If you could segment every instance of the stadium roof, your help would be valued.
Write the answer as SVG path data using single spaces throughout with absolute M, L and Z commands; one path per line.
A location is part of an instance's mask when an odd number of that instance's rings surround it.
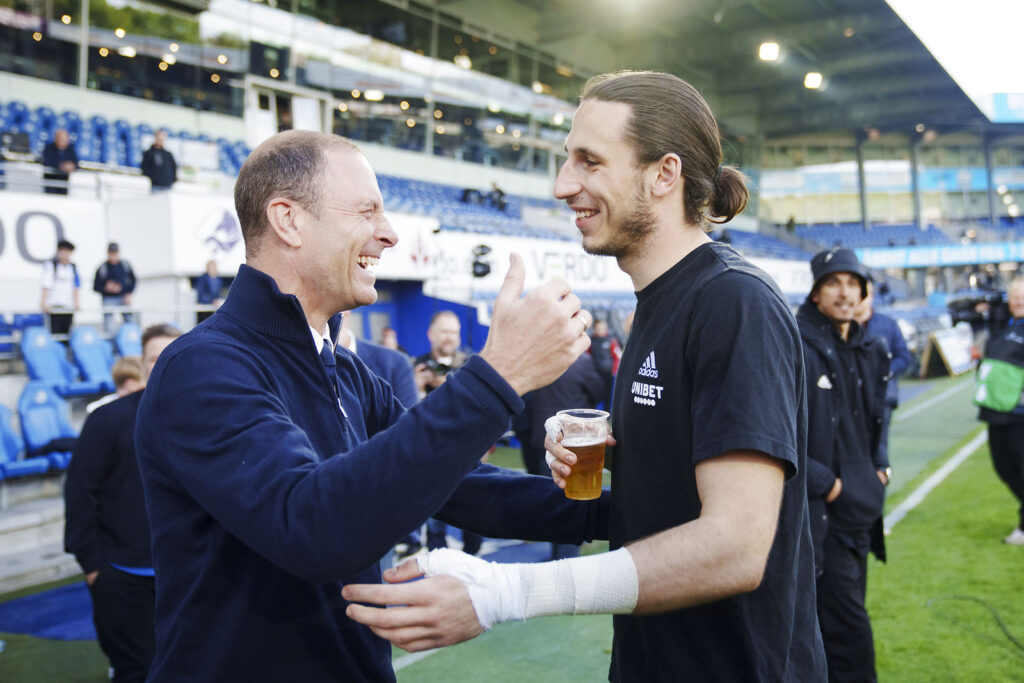
M 797 135 L 858 132 L 887 133 L 986 131 L 993 125 L 885 0 L 491 0 L 435 0 L 432 5 L 446 14 L 461 17 L 467 27 L 480 28 L 536 48 L 577 69 L 596 73 L 624 68 L 664 70 L 676 73 L 698 87 L 709 101 L 724 131 L 734 135 L 776 139 Z M 772 62 L 759 59 L 759 48 L 765 41 L 779 44 L 779 57 Z M 814 90 L 803 85 L 810 72 L 821 74 L 822 86 Z M 1024 131 L 1024 125 L 999 128 L 1006 133 Z

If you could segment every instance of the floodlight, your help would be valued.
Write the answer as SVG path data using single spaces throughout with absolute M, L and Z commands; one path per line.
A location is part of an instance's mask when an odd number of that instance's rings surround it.
M 818 72 L 809 72 L 805 75 L 804 84 L 805 88 L 812 89 L 817 89 L 821 87 L 823 80 L 822 74 Z
M 764 42 L 760 44 L 759 51 L 759 58 L 763 61 L 774 61 L 778 59 L 780 52 L 780 48 L 778 42 Z

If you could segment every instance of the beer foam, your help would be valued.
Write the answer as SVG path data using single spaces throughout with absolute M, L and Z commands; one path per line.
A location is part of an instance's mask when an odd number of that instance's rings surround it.
M 599 445 L 605 445 L 606 437 L 586 436 L 574 436 L 572 437 L 566 437 L 562 440 L 561 445 L 566 448 Z

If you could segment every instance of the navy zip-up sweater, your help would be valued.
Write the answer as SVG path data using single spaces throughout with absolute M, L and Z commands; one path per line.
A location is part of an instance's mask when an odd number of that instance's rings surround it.
M 607 499 L 588 505 L 568 501 L 548 478 L 514 474 L 477 464 L 480 457 L 505 430 L 511 415 L 522 408 L 521 399 L 483 359 L 476 357 L 431 396 L 405 412 L 388 387 L 345 349 L 336 354 L 342 414 L 329 376 L 316 351 L 299 300 L 281 293 L 271 277 L 243 264 L 220 312 L 164 350 L 151 376 L 139 411 L 136 444 L 152 532 L 157 588 L 156 623 L 157 650 L 148 681 L 394 681 L 389 644 L 345 616 L 342 584 L 380 582 L 378 559 L 401 538 L 451 500 L 438 517 L 487 535 L 569 542 L 607 536 Z

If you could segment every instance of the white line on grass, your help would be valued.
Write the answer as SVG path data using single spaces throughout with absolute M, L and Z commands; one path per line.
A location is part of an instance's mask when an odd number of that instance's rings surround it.
M 400 670 L 425 658 L 439 651 L 439 649 L 431 649 L 405 655 L 398 659 L 393 660 L 393 669 L 396 671 Z
M 964 381 L 929 399 L 904 411 L 898 411 L 894 416 L 895 422 L 901 422 L 929 408 L 934 405 L 943 401 L 958 392 L 969 386 L 973 386 L 973 382 L 968 382 Z
M 933 490 L 973 453 L 987 441 L 987 430 L 980 433 L 956 453 L 884 518 L 884 530 L 886 534 L 913 509 L 922 502 L 929 493 Z

